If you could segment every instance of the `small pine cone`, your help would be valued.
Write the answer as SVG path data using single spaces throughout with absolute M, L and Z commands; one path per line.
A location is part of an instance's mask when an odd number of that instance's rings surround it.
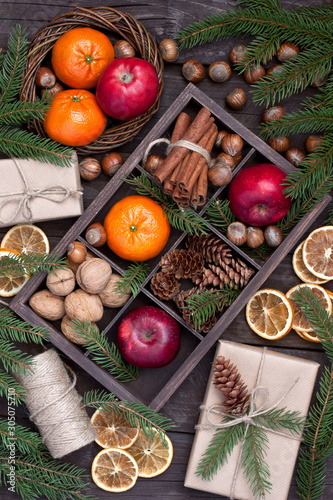
M 217 274 L 222 270 L 229 276 L 230 280 L 230 285 L 236 288 L 246 286 L 248 282 L 255 272 L 254 270 L 250 268 L 242 261 L 238 258 L 233 258 L 224 260 L 222 260 L 220 266 L 209 265 L 210 269 Z
M 218 356 L 214 364 L 215 370 L 213 373 L 213 382 L 216 388 L 220 390 L 226 399 L 222 404 L 225 409 L 225 413 L 233 415 L 244 415 L 250 404 L 251 394 L 248 394 L 247 387 L 242 380 L 237 368 L 235 365 L 230 364 L 230 360 L 225 360 L 224 356 Z
M 220 287 L 223 286 L 224 281 L 221 281 L 221 278 L 210 269 L 206 268 L 203 268 L 203 272 L 199 275 L 193 278 L 192 279 L 193 283 L 197 285 L 199 285 L 200 289 L 210 286 L 216 287 Z
M 191 328 L 195 329 L 193 318 L 191 312 L 186 308 L 187 304 L 187 299 L 193 295 L 198 292 L 198 288 L 196 287 L 186 291 L 182 290 L 182 291 L 178 293 L 174 299 L 177 306 L 178 307 L 183 318 L 186 322 Z M 203 323 L 197 331 L 200 333 L 208 333 L 211 329 L 217 322 L 217 318 L 213 314 L 207 321 Z
M 212 263 L 219 266 L 221 261 L 224 259 L 232 257 L 231 248 L 219 238 L 219 237 L 212 233 L 207 235 L 201 234 L 200 236 L 192 235 L 188 235 L 187 246 L 188 250 L 199 252 L 208 263 Z
M 161 259 L 160 264 L 162 272 L 168 274 L 173 274 L 176 279 L 186 278 L 191 278 L 201 273 L 203 266 L 203 257 L 198 253 L 190 251 L 183 249 L 180 250 L 176 249 L 165 254 Z
M 166 274 L 161 272 L 158 272 L 153 275 L 151 282 L 151 288 L 155 296 L 163 300 L 167 300 L 171 299 L 176 296 L 179 291 L 180 284 L 173 275 Z

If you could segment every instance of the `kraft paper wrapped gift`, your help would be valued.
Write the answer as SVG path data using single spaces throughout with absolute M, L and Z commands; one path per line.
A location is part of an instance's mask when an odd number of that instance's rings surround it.
M 1 178 L 0 191 L 0 228 L 21 223 L 32 223 L 40 221 L 60 219 L 79 216 L 83 213 L 82 189 L 80 179 L 77 154 L 73 154 L 72 165 L 63 167 L 30 159 L 26 160 L 18 158 L 5 159 L 0 161 L 0 174 Z
M 264 407 L 270 407 L 282 399 L 277 408 L 286 408 L 291 411 L 299 411 L 303 416 L 307 415 L 308 410 L 319 366 L 318 363 L 260 348 L 226 341 L 219 341 L 214 361 L 217 356 L 223 356 L 238 368 L 238 372 L 250 391 L 259 386 L 267 389 L 268 401 Z M 207 419 L 207 409 L 215 405 L 220 405 L 224 398 L 221 392 L 216 388 L 212 382 L 214 368 L 212 368 L 198 424 L 206 427 L 196 431 L 185 479 L 185 487 L 192 488 L 240 500 L 255 500 L 241 466 L 235 476 L 236 465 L 240 454 L 241 445 L 237 444 L 228 458 L 228 462 L 224 465 L 210 481 L 203 479 L 195 474 L 199 461 L 206 450 L 216 430 L 215 428 L 206 429 Z M 269 441 L 267 452 L 266 461 L 270 469 L 271 492 L 265 495 L 265 500 L 286 500 L 300 445 L 300 440 L 275 434 L 266 430 Z M 263 404 L 261 392 L 265 391 L 257 390 L 258 404 Z M 214 414 L 214 423 L 221 422 L 222 417 Z M 256 379 L 261 365 L 260 381 Z M 289 432 L 285 429 L 280 429 L 285 434 Z

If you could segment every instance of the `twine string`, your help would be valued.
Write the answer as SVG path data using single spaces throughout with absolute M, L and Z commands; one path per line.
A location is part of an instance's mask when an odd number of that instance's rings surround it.
M 214 428 L 227 428 L 237 425 L 241 423 L 245 423 L 245 430 L 240 445 L 229 496 L 230 500 L 234 500 L 234 496 L 235 488 L 241 465 L 242 452 L 248 430 L 251 425 L 264 429 L 278 435 L 299 441 L 303 440 L 300 436 L 296 436 L 268 428 L 255 421 L 255 417 L 266 414 L 280 405 L 281 402 L 286 398 L 293 388 L 298 383 L 299 377 L 295 380 L 284 394 L 273 404 L 267 407 L 269 396 L 269 392 L 266 387 L 259 385 L 264 365 L 267 347 L 263 347 L 254 389 L 251 392 L 252 396 L 248 413 L 241 416 L 231 415 L 221 411 L 221 405 L 213 405 L 209 408 L 201 404 L 200 409 L 206 410 L 206 416 L 207 424 L 198 424 L 195 429 L 206 430 Z M 211 418 L 211 414 L 221 415 L 220 416 L 232 418 L 233 420 L 227 422 L 215 423 Z M 261 390 L 264 395 L 263 402 L 257 407 L 255 404 L 255 398 Z
M 204 157 L 210 169 L 214 162 L 211 159 L 211 157 L 207 150 L 195 143 L 182 139 L 172 144 L 169 139 L 165 138 L 160 138 L 151 142 L 147 148 L 144 155 L 142 162 L 144 169 L 146 164 L 149 154 L 153 146 L 159 143 L 164 143 L 168 145 L 166 153 L 167 157 L 169 155 L 173 148 L 178 147 L 183 147 L 200 154 Z
M 30 200 L 37 197 L 52 201 L 56 203 L 62 203 L 71 196 L 79 196 L 83 194 L 82 189 L 72 190 L 63 185 L 57 185 L 52 187 L 33 189 L 29 189 L 28 183 L 25 174 L 16 158 L 11 158 L 15 163 L 24 185 L 24 189 L 21 191 L 15 191 L 8 193 L 0 194 L 0 198 L 4 197 L 8 198 L 0 203 L 0 224 L 11 224 L 16 218 L 21 211 L 22 215 L 27 222 L 31 223 L 33 219 L 33 216 L 30 204 Z M 11 217 L 4 219 L 1 216 L 1 212 L 5 206 L 12 203 L 16 204 L 15 210 Z

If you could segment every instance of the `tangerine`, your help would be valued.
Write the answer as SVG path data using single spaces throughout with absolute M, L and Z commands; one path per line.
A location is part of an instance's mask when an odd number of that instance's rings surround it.
M 99 31 L 86 27 L 72 29 L 63 34 L 56 42 L 53 47 L 51 60 L 53 69 L 57 77 L 64 83 L 72 88 L 80 88 L 89 89 L 95 87 L 100 76 L 108 64 L 114 60 L 114 51 L 113 46 L 107 36 Z
M 110 249 L 120 257 L 126 260 L 139 261 L 145 261 L 157 256 L 164 248 L 168 240 L 170 233 L 170 225 L 162 208 L 153 200 L 147 197 L 139 195 L 132 195 L 124 198 L 115 204 L 108 213 L 104 221 L 104 225 L 107 235 L 107 243 Z
M 57 93 L 54 97 L 43 122 L 44 130 L 50 138 L 62 144 L 70 146 L 83 146 L 91 142 L 99 137 L 105 129 L 107 122 L 107 117 L 97 103 L 95 96 L 90 91 L 79 89 L 69 89 Z

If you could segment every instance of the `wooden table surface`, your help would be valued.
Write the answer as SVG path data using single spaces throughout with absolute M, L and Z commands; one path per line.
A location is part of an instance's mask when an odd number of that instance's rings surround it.
M 78 6 L 89 8 L 100 5 L 113 7 L 130 13 L 140 20 L 159 42 L 195 20 L 235 7 L 238 3 L 234 0 L 150 0 L 146 3 L 138 0 L 108 0 L 98 3 L 81 0 L 66 2 L 51 0 L 18 0 L 11 2 L 1 1 L 0 46 L 5 48 L 12 28 L 17 22 L 26 28 L 30 37 L 49 20 Z M 212 499 L 218 496 L 185 488 L 183 483 L 194 434 L 194 427 L 198 418 L 198 408 L 203 398 L 215 349 L 214 345 L 165 405 L 161 412 L 174 419 L 179 428 L 169 434 L 174 446 L 174 459 L 168 470 L 159 477 L 149 480 L 139 479 L 134 488 L 121 495 L 125 498 L 136 500 L 149 498 L 161 500 L 175 498 L 182 500 L 189 498 Z M 215 61 L 228 59 L 229 50 L 237 43 L 247 43 L 247 38 L 216 42 L 182 52 L 178 61 L 165 66 L 165 83 L 160 110 L 133 141 L 118 150 L 126 159 L 187 84 L 181 73 L 181 65 L 186 59 L 195 58 L 206 66 Z M 223 339 L 253 345 L 266 345 L 281 352 L 316 361 L 322 366 L 328 361 L 320 345 L 303 340 L 292 332 L 280 341 L 268 343 L 253 333 L 246 324 L 244 309 L 223 334 Z M 233 72 L 229 81 L 222 84 L 215 83 L 206 78 L 197 85 L 219 104 L 225 108 L 225 95 L 236 86 L 251 90 L 242 77 Z M 291 267 L 291 256 L 289 254 L 262 286 L 275 288 L 285 292 L 299 282 Z M 260 124 L 263 107 L 253 105 L 250 97 L 244 110 L 232 113 L 241 123 L 256 133 Z M 76 219 L 38 223 L 48 236 L 52 250 Z M 101 448 L 94 444 L 65 457 L 66 461 L 86 468 L 88 475 L 94 457 Z M 83 181 L 85 209 L 93 201 L 109 179 L 102 173 L 99 178 L 90 183 Z M 101 389 L 98 383 L 77 366 L 70 362 L 78 376 L 77 388 L 80 393 L 92 389 Z M 295 111 L 305 96 L 314 94 L 314 89 L 308 89 L 301 94 L 290 98 L 283 102 L 287 112 Z M 333 456 L 328 462 L 325 490 L 322 499 L 333 498 Z M 322 4 L 321 0 L 281 0 L 285 8 Z M 108 494 L 91 483 L 91 492 L 98 499 L 116 498 L 116 494 Z M 18 407 L 17 422 L 29 426 L 28 415 L 24 407 Z M 291 145 L 304 150 L 305 136 L 301 134 L 291 137 Z M 0 489 L 0 498 L 4 500 L 19 498 L 3 485 Z M 296 500 L 298 498 L 294 473 L 288 500 Z M 4 399 L 0 403 L 0 415 L 7 417 L 7 405 Z M 325 212 L 312 228 L 320 227 L 325 219 Z M 333 291 L 333 285 L 328 283 L 327 288 Z

